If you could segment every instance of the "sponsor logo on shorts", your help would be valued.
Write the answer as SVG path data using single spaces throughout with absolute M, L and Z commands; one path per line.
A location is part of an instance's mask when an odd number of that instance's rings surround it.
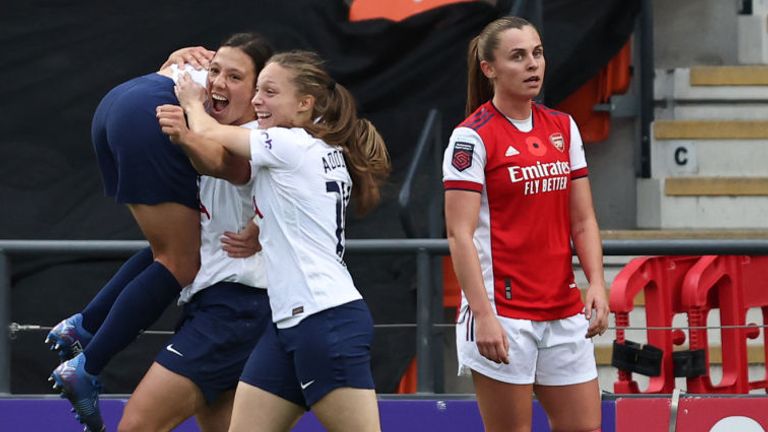
M 301 382 L 300 381 L 300 386 L 302 390 L 304 390 L 306 389 L 310 386 L 316 381 L 314 380 L 312 380 L 305 383 Z

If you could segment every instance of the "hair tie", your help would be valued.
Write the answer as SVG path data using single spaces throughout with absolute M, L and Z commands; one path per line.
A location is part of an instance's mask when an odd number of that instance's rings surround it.
M 336 88 L 336 82 L 332 79 L 331 79 L 327 86 L 328 90 L 330 91 L 334 91 Z

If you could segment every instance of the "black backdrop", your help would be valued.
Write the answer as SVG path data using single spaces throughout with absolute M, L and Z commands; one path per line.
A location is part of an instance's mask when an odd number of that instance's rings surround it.
M 487 23 L 510 9 L 481 3 L 460 3 L 420 14 L 398 24 L 382 20 L 349 23 L 345 3 L 326 0 L 284 0 L 224 1 L 180 0 L 113 2 L 90 0 L 28 0 L 3 4 L 0 25 L 0 239 L 141 239 L 141 235 L 127 211 L 103 196 L 89 137 L 91 115 L 101 97 L 115 84 L 156 69 L 173 49 L 197 44 L 215 48 L 220 40 L 236 31 L 255 30 L 267 36 L 278 49 L 305 48 L 321 52 L 337 81 L 347 86 L 358 98 L 361 114 L 372 120 L 384 135 L 393 159 L 394 173 L 385 190 L 384 204 L 366 219 L 350 221 L 348 238 L 404 238 L 397 216 L 395 197 L 429 107 L 442 110 L 444 137 L 463 117 L 467 42 Z M 555 105 L 597 72 L 623 45 L 632 31 L 640 0 L 544 0 L 544 39 L 548 60 L 546 103 Z M 79 259 L 64 256 L 43 258 L 12 258 L 12 321 L 50 325 L 81 308 L 121 264 L 113 259 Z M 414 260 L 407 256 L 347 256 L 347 262 L 378 323 L 415 322 Z M 12 393 L 49 393 L 46 377 L 57 361 L 42 344 L 43 333 L 22 333 L 12 343 Z M 373 355 L 377 391 L 392 392 L 415 350 L 414 329 L 377 329 Z M 109 364 L 103 375 L 106 393 L 130 393 L 166 337 L 146 334 Z M 171 329 L 179 312 L 172 306 L 153 329 Z

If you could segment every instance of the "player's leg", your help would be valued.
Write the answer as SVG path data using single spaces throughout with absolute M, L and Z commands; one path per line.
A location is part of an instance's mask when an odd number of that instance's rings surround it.
M 58 352 L 62 361 L 68 360 L 83 351 L 98 330 L 101 326 L 109 311 L 119 295 L 127 285 L 133 279 L 153 262 L 151 248 L 144 248 L 128 259 L 111 279 L 97 294 L 82 311 L 63 320 L 48 333 L 45 343 L 51 345 L 51 349 Z
M 550 427 L 553 432 L 590 432 L 599 431 L 601 427 L 601 414 L 600 391 L 597 379 L 578 384 L 558 386 L 535 386 L 535 391 L 537 398 L 548 415 L 550 422 Z
M 198 426 L 202 432 L 227 432 L 230 426 L 234 399 L 235 393 L 235 389 L 222 393 L 214 403 L 205 405 L 199 409 L 195 415 Z
M 601 426 L 601 409 L 600 392 L 594 355 L 594 347 L 590 339 L 585 338 L 588 322 L 581 313 L 568 318 L 548 322 L 548 336 L 539 352 L 535 391 L 538 399 L 549 416 L 551 428 L 554 432 L 575 432 L 598 431 Z
M 373 337 L 373 321 L 365 301 L 357 300 L 313 314 L 294 327 L 278 330 L 290 353 L 294 352 L 297 378 L 307 403 L 323 425 L 330 431 L 380 431 L 380 421 L 370 364 L 370 348 Z
M 460 374 L 471 374 L 475 388 L 478 406 L 486 431 L 530 431 L 532 420 L 532 391 L 535 378 L 538 351 L 542 330 L 539 325 L 528 320 L 497 317 L 509 340 L 509 364 L 498 364 L 480 355 L 475 339 L 474 322 L 468 309 L 464 310 L 457 323 L 456 332 L 457 350 Z
M 253 350 L 244 367 L 235 395 L 230 432 L 284 432 L 290 429 L 307 409 L 295 372 L 293 354 L 287 351 L 278 336 L 275 324 L 270 322 Z
M 302 406 L 280 397 L 275 394 L 241 381 L 236 390 L 231 423 L 229 432 L 288 432 L 303 414 L 305 410 Z
M 532 385 L 520 384 L 508 384 L 488 377 L 477 372 L 473 371 L 472 375 L 478 406 L 486 432 L 527 432 L 531 430 L 532 418 Z
M 355 431 L 366 432 L 376 432 L 381 431 L 379 415 L 378 404 L 374 390 L 368 389 L 350 388 L 346 387 L 333 390 L 312 406 L 312 410 L 327 430 L 333 432 Z
M 205 398 L 200 390 L 194 382 L 183 376 L 170 371 L 157 363 L 153 363 L 131 396 L 126 406 L 118 428 L 119 432 L 158 432 L 171 430 L 205 406 Z

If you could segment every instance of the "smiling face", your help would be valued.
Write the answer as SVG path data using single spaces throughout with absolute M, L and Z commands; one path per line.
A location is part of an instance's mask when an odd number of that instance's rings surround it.
M 208 75 L 208 89 L 211 100 L 211 114 L 220 124 L 237 125 L 246 123 L 255 119 L 255 113 L 250 103 L 255 91 L 255 83 L 256 73 L 252 59 L 239 48 L 224 46 L 219 49 L 211 63 Z
M 260 73 L 258 79 L 256 93 L 252 101 L 261 128 L 278 127 L 292 127 L 304 125 L 310 121 L 314 99 L 311 95 L 299 95 L 298 89 L 294 81 L 294 72 L 276 63 L 268 63 Z
M 486 77 L 493 82 L 495 97 L 510 98 L 514 100 L 529 100 L 540 94 L 545 68 L 545 62 L 542 43 L 538 33 L 533 26 L 525 26 L 519 29 L 510 28 L 498 33 L 498 44 L 493 51 L 493 60 L 480 62 L 480 66 Z

